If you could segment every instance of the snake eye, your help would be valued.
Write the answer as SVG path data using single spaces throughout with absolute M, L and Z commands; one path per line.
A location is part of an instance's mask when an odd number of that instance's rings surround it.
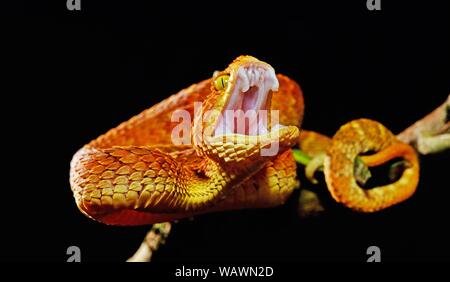
M 214 81 L 214 85 L 216 89 L 217 90 L 221 90 L 225 89 L 228 83 L 229 77 L 229 75 L 221 75 L 217 77 L 216 77 Z

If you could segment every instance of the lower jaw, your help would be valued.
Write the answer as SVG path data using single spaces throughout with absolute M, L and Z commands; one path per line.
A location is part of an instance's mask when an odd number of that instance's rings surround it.
M 184 218 L 193 216 L 199 214 L 199 212 L 195 213 L 153 213 L 140 211 L 130 210 L 120 210 L 94 217 L 94 219 L 105 224 L 111 225 L 126 226 L 134 226 L 150 224 L 171 221 Z

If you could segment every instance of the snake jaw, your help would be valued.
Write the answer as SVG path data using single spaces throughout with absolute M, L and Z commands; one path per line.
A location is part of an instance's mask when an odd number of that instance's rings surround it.
M 199 153 L 211 157 L 220 162 L 239 162 L 250 157 L 261 156 L 275 156 L 295 144 L 298 137 L 298 128 L 294 126 L 284 126 L 279 123 L 278 112 L 271 109 L 272 93 L 278 91 L 279 82 L 272 66 L 251 56 L 241 56 L 236 59 L 227 69 L 220 73 L 216 73 L 215 77 L 229 75 L 228 84 L 224 89 L 220 90 L 211 87 L 213 94 L 210 103 L 204 103 L 206 107 L 202 108 L 201 117 L 194 122 L 194 136 L 200 136 L 200 140 L 194 138 L 194 143 L 198 149 Z M 199 123 L 204 127 L 198 127 Z
M 217 108 L 221 112 L 221 116 L 214 122 L 214 136 L 234 134 L 253 135 L 263 134 L 270 131 L 270 123 L 269 116 L 263 117 L 262 115 L 270 109 L 271 96 L 273 91 L 277 91 L 279 87 L 279 83 L 274 70 L 271 66 L 252 57 L 247 56 L 240 59 L 239 58 L 232 63 L 229 68 L 230 77 L 227 89 L 223 92 L 222 99 Z M 249 118 L 247 125 L 245 118 Z M 239 62 L 236 66 L 236 61 Z
M 270 207 L 282 204 L 297 185 L 295 163 L 292 154 L 286 150 L 296 142 L 303 110 L 301 90 L 295 82 L 281 75 L 275 76 L 280 82 L 274 80 L 264 89 L 263 98 L 259 97 L 261 88 L 253 92 L 253 99 L 241 104 L 245 109 L 271 109 L 271 92 L 278 88 L 283 95 L 277 95 L 273 107 L 280 110 L 280 118 L 285 124 L 294 125 L 285 127 L 278 125 L 271 127 L 273 116 L 266 123 L 268 131 L 257 131 L 255 135 L 247 134 L 248 127 L 243 132 L 216 136 L 215 130 L 219 117 L 228 104 L 232 88 L 236 87 L 235 78 L 245 70 L 246 77 L 239 78 L 245 83 L 248 79 L 248 85 L 240 88 L 248 91 L 265 77 L 254 73 L 254 65 L 268 70 L 267 81 L 274 78 L 273 68 L 253 57 L 245 56 L 237 59 L 221 74 L 216 74 L 214 80 L 206 80 L 185 89 L 116 127 L 87 144 L 74 155 L 70 171 L 70 183 L 78 208 L 89 217 L 103 223 L 117 225 L 137 225 L 174 220 L 203 213 L 233 209 Z M 194 117 L 193 130 L 189 130 L 194 144 L 173 145 L 173 114 L 181 109 Z M 261 153 L 273 145 L 278 145 L 278 150 L 268 158 Z M 212 110 L 212 118 L 208 120 L 203 119 L 203 113 Z M 209 133 L 207 129 L 208 124 L 212 129 Z M 200 102 L 200 108 L 195 107 Z

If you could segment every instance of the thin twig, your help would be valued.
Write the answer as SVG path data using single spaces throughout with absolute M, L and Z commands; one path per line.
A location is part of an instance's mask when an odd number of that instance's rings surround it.
M 150 262 L 153 254 L 158 249 L 161 244 L 164 244 L 171 230 L 171 222 L 165 222 L 163 223 L 154 224 L 151 229 L 147 234 L 144 240 L 138 249 L 133 256 L 128 259 L 127 262 Z
M 444 103 L 429 114 L 412 125 L 397 135 L 398 139 L 413 146 L 422 154 L 438 153 L 450 148 L 450 126 L 448 114 L 450 106 L 450 94 Z

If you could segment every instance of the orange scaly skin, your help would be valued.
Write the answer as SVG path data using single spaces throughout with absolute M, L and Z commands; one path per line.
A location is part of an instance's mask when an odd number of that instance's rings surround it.
M 210 109 L 222 112 L 230 99 L 231 91 L 236 85 L 238 69 L 256 65 L 269 71 L 270 66 L 250 56 L 241 56 L 219 75 L 229 75 L 229 81 L 226 89 L 220 90 L 214 88 L 214 78 L 192 85 L 116 127 L 87 144 L 75 154 L 71 163 L 70 178 L 71 187 L 78 207 L 86 215 L 103 223 L 118 225 L 137 225 L 168 221 L 203 213 L 233 209 L 273 207 L 284 203 L 298 183 L 296 179 L 296 165 L 290 149 L 297 141 L 304 108 L 303 97 L 300 88 L 294 81 L 283 75 L 277 75 L 279 86 L 278 91 L 268 94 L 268 108 L 279 110 L 279 122 L 288 126 L 278 130 L 280 149 L 276 156 L 262 157 L 259 152 L 273 143 L 272 135 L 260 135 L 256 138 L 236 135 L 232 142 L 225 142 L 219 137 L 206 134 L 204 129 L 216 124 L 218 117 L 205 121 L 199 118 Z M 391 133 L 376 122 L 365 120 L 358 120 L 343 126 L 332 140 L 313 132 L 302 132 L 300 147 L 314 156 L 328 148 L 325 164 L 325 175 L 329 189 L 336 200 L 353 209 L 366 212 L 379 210 L 404 200 L 413 193 L 418 181 L 418 164 L 416 154 L 406 145 L 399 143 Z M 363 159 L 367 165 L 378 165 L 400 155 L 412 164 L 404 173 L 400 180 L 392 184 L 366 191 L 358 187 L 353 177 L 353 161 L 358 154 L 368 150 L 382 151 L 378 154 Z M 186 110 L 193 118 L 193 145 L 173 145 L 171 136 L 173 129 L 180 123 L 171 121 L 175 110 Z M 203 108 L 199 115 L 194 115 L 194 102 L 202 102 Z
M 272 207 L 284 203 L 298 183 L 296 179 L 296 166 L 290 147 L 296 143 L 303 111 L 303 97 L 299 87 L 293 80 L 278 74 L 279 90 L 273 94 L 272 109 L 280 109 L 280 122 L 290 126 L 280 130 L 280 150 L 277 155 L 270 157 L 261 157 L 258 152 L 262 148 L 270 145 L 270 138 L 261 137 L 261 143 L 242 143 L 243 138 L 237 138 L 236 143 L 222 143 L 212 148 L 201 138 L 195 145 L 184 145 L 176 146 L 172 144 L 171 133 L 178 122 L 171 122 L 172 115 L 175 110 L 185 109 L 194 117 L 194 102 L 203 102 L 203 110 L 215 109 L 222 110 L 229 97 L 229 91 L 215 89 L 211 79 L 192 85 L 127 121 L 87 144 L 75 154 L 71 163 L 70 180 L 76 202 L 80 210 L 86 215 L 103 223 L 118 225 L 139 225 L 167 221 L 208 212 L 233 209 Z M 250 56 L 242 56 L 237 59 L 223 72 L 230 75 L 230 87 L 234 86 L 233 78 L 239 67 L 255 65 L 265 68 L 271 67 Z M 194 129 L 200 124 L 194 120 Z M 194 130 L 194 136 L 199 132 Z
M 315 157 L 322 153 L 324 153 L 331 143 L 331 138 L 316 132 L 312 131 L 302 130 L 299 140 L 299 146 L 301 150 L 311 157 Z
M 330 192 L 335 200 L 354 210 L 364 212 L 374 212 L 391 206 L 407 199 L 415 192 L 419 179 L 419 164 L 417 155 L 414 149 L 409 145 L 398 140 L 391 132 L 378 122 L 366 119 L 360 119 L 349 122 L 341 127 L 332 139 L 327 151 L 324 163 L 324 173 L 328 188 Z M 365 190 L 358 186 L 354 174 L 354 165 L 355 159 L 359 154 L 374 150 L 377 154 L 366 156 L 361 156 L 362 161 L 368 166 L 377 166 L 397 157 L 403 157 L 409 164 L 398 181 L 387 185 Z
M 356 211 L 363 212 L 374 212 L 391 206 L 407 199 L 415 192 L 419 179 L 419 164 L 417 155 L 413 147 L 397 139 L 391 132 L 378 122 L 366 119 L 358 119 L 350 122 L 341 127 L 332 139 L 314 131 L 302 130 L 299 141 L 299 146 L 302 151 L 314 159 L 324 154 L 324 173 L 328 189 L 335 200 Z M 386 163 L 395 158 L 403 158 L 410 164 L 399 180 L 388 185 L 367 190 L 362 189 L 357 183 L 354 174 L 355 157 L 368 151 L 376 151 L 371 155 L 365 155 L 359 156 L 364 164 L 368 167 L 374 167 Z

